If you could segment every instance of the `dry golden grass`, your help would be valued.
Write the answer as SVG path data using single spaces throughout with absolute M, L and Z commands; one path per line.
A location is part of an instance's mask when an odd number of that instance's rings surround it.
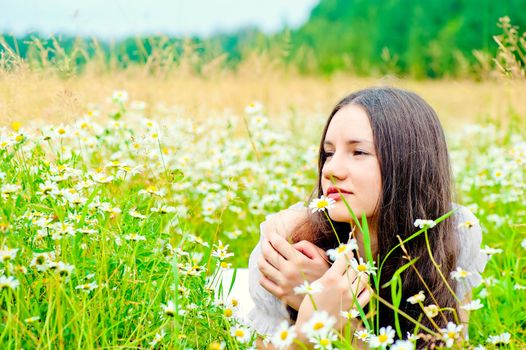
M 20 69 L 16 72 L 0 72 L 0 125 L 8 125 L 15 121 L 26 124 L 32 121 L 40 123 L 55 123 L 66 122 L 76 119 L 86 111 L 90 102 L 99 103 L 107 99 L 116 88 L 128 90 L 131 99 L 146 101 L 149 107 L 161 103 L 170 106 L 178 106 L 184 115 L 194 118 L 206 118 L 214 114 L 226 112 L 240 113 L 247 103 L 257 100 L 263 103 L 271 117 L 278 117 L 286 113 L 295 113 L 303 119 L 327 115 L 334 104 L 347 93 L 360 88 L 376 85 L 388 85 L 409 89 L 421 95 L 436 109 L 446 128 L 455 128 L 465 123 L 489 119 L 507 120 L 513 112 L 526 117 L 526 106 L 523 97 L 526 86 L 526 81 L 494 80 L 481 82 L 452 80 L 419 81 L 391 78 L 362 78 L 340 75 L 331 78 L 307 77 L 255 65 L 251 67 L 246 65 L 236 74 L 215 70 L 205 78 L 186 73 L 182 70 L 163 76 L 154 76 L 138 68 L 106 73 L 87 73 L 67 79 L 61 79 L 52 74 L 46 74 Z M 147 109 L 150 117 L 155 118 L 153 111 Z

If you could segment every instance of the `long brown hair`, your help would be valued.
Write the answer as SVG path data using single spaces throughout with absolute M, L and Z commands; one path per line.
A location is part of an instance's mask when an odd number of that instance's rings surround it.
M 380 263 L 388 252 L 399 243 L 398 234 L 403 240 L 415 232 L 414 221 L 418 219 L 435 219 L 452 210 L 452 178 L 445 136 L 439 120 L 434 110 L 420 97 L 414 93 L 389 87 L 363 89 L 351 94 L 341 100 L 333 109 L 323 130 L 319 150 L 317 187 L 310 198 L 322 196 L 322 169 L 326 159 L 323 144 L 329 125 L 334 115 L 342 108 L 350 104 L 362 106 L 369 118 L 382 177 L 382 194 L 376 210 L 378 253 Z M 404 244 L 411 258 L 420 257 L 415 265 L 433 294 L 439 307 L 457 308 L 456 300 L 447 288 L 429 256 L 424 237 L 420 236 Z M 458 254 L 458 244 L 454 230 L 453 219 L 449 218 L 429 230 L 429 239 L 434 258 L 454 291 L 457 283 L 448 276 L 455 267 Z M 337 246 L 335 235 L 325 215 L 316 212 L 297 226 L 291 238 L 295 242 L 307 239 L 325 250 Z M 419 305 L 411 305 L 406 299 L 422 290 L 427 294 L 426 304 L 432 303 L 424 285 L 414 270 L 408 267 L 402 274 L 402 296 L 400 309 L 417 320 L 422 311 Z M 399 247 L 386 261 L 381 272 L 380 286 L 389 281 L 397 269 L 407 263 Z M 380 326 L 394 325 L 394 315 L 392 310 L 381 303 L 378 311 Z M 347 239 L 350 229 L 350 223 L 333 222 L 341 239 Z M 414 330 L 415 325 L 400 315 L 399 320 L 403 335 Z M 379 295 L 392 304 L 390 288 L 380 288 Z M 442 328 L 448 323 L 441 317 L 437 317 L 433 320 Z M 432 329 L 431 322 L 424 316 L 420 323 Z M 295 319 L 298 315 L 289 307 L 291 318 Z M 452 313 L 446 313 L 446 318 L 452 321 Z

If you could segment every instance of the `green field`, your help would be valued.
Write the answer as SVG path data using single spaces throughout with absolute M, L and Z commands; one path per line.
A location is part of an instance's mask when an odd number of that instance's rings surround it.
M 160 347 L 180 349 L 229 348 L 247 348 L 251 345 L 239 334 L 252 332 L 246 327 L 235 335 L 235 327 L 245 327 L 236 318 L 236 309 L 231 300 L 221 304 L 212 293 L 224 268 L 247 266 L 248 254 L 259 238 L 259 224 L 267 214 L 278 211 L 306 198 L 312 189 L 316 166 L 316 146 L 325 116 L 313 114 L 305 124 L 299 115 L 267 116 L 265 110 L 227 115 L 213 115 L 197 120 L 175 108 L 156 106 L 128 99 L 125 91 L 119 91 L 89 107 L 79 119 L 62 124 L 13 123 L 0 129 L 0 228 L 2 243 L 0 249 L 1 345 L 5 349 L 106 348 L 137 348 Z M 510 333 L 509 349 L 521 349 L 526 345 L 525 324 L 526 315 L 525 240 L 526 140 L 524 115 L 510 115 L 506 122 L 467 123 L 447 132 L 459 202 L 471 208 L 483 226 L 483 245 L 500 250 L 491 257 L 484 273 L 484 283 L 474 291 L 473 299 L 479 299 L 484 307 L 471 313 L 469 328 L 470 344 L 493 348 L 491 336 Z

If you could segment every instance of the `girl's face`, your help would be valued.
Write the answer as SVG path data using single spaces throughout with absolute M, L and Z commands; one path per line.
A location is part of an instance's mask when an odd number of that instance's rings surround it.
M 336 188 L 340 190 L 349 205 L 359 220 L 364 212 L 366 217 L 374 220 L 375 210 L 380 200 L 381 192 L 381 173 L 378 159 L 376 155 L 373 134 L 367 114 L 361 106 L 349 104 L 338 111 L 333 117 L 328 127 L 323 146 L 327 157 L 322 169 L 322 178 L 321 182 L 323 193 L 336 200 L 335 206 L 328 211 L 331 220 L 341 222 L 351 222 L 352 218 Z

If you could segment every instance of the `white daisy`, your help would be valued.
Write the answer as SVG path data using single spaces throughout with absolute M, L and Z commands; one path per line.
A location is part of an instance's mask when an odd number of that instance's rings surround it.
M 16 256 L 19 249 L 17 248 L 8 248 L 4 246 L 5 247 L 1 250 L 0 251 L 0 262 L 2 263 L 6 263 L 7 261 L 11 261 L 15 259 Z
M 313 344 L 314 344 L 314 349 L 318 349 L 325 350 L 333 349 L 333 344 L 337 339 L 337 335 L 332 331 L 328 331 L 330 332 L 325 332 L 317 334 L 311 337 L 309 337 L 309 342 Z
M 419 227 L 421 229 L 427 228 L 425 229 L 433 228 L 436 224 L 437 223 L 433 220 L 417 219 L 416 219 L 414 223 L 414 227 Z
M 407 301 L 408 302 L 412 304 L 416 304 L 425 300 L 425 296 L 423 291 L 419 291 L 418 293 L 408 298 Z
M 336 261 L 340 256 L 344 255 L 350 251 L 358 249 L 358 246 L 356 240 L 357 239 L 351 238 L 347 244 L 341 243 L 338 247 L 333 249 L 329 249 L 326 253 L 331 261 Z
M 511 337 L 510 333 L 506 332 L 503 333 L 499 335 L 491 336 L 488 337 L 487 341 L 495 345 L 500 344 L 508 344 L 510 341 Z
M 140 213 L 134 208 L 132 209 L 130 209 L 128 213 L 129 213 L 129 215 L 135 218 L 144 219 L 146 218 L 146 216 Z
M 462 331 L 463 325 L 456 325 L 456 324 L 452 322 L 448 322 L 448 323 L 445 329 L 441 329 L 442 337 L 446 344 L 446 347 L 451 348 L 457 338 L 459 338 L 460 332 Z
M 482 254 L 483 253 L 491 256 L 495 254 L 502 253 L 503 250 L 499 248 L 494 248 L 490 247 L 487 245 L 485 245 L 485 247 L 481 249 Z
M 365 275 L 376 274 L 375 270 L 377 269 L 374 265 L 374 261 L 371 263 L 370 261 L 364 262 L 363 258 L 361 256 L 358 261 L 354 258 L 353 257 L 350 261 L 350 265 L 352 269 L 356 272 L 357 272 L 358 276 Z
M 279 350 L 283 349 L 287 349 L 293 342 L 296 337 L 296 333 L 294 327 L 289 325 L 287 321 L 283 321 L 280 325 L 276 333 L 272 336 L 271 341 L 274 346 Z
M 414 350 L 415 348 L 415 346 L 413 342 L 406 340 L 397 340 L 395 344 L 393 344 L 390 348 L 390 350 Z
M 136 241 L 134 242 L 141 241 L 145 241 L 146 239 L 146 237 L 137 233 L 132 233 L 124 236 L 125 240 L 130 241 Z
M 379 348 L 377 347 L 385 348 L 389 345 L 393 343 L 395 334 L 395 330 L 393 330 L 391 326 L 386 326 L 388 327 L 382 327 L 380 330 L 378 335 L 371 335 L 370 340 L 369 338 L 369 343 L 372 348 Z
M 475 299 L 469 303 L 461 306 L 460 307 L 465 310 L 477 310 L 485 306 L 482 304 L 480 299 Z
M 451 277 L 457 280 L 458 281 L 462 280 L 466 278 L 470 275 L 471 275 L 471 272 L 465 270 L 458 266 L 456 270 L 451 272 Z
M 174 302 L 170 300 L 171 301 L 168 301 L 166 305 L 162 304 L 161 303 L 161 307 L 166 316 L 170 316 L 171 317 L 175 316 L 176 312 L 176 308 Z
M 254 115 L 259 114 L 261 113 L 263 109 L 263 105 L 259 102 L 257 101 L 256 101 L 249 103 L 245 108 L 245 113 L 249 115 Z
M 309 321 L 304 324 L 301 329 L 303 333 L 307 335 L 308 338 L 312 337 L 318 334 L 328 333 L 332 328 L 336 322 L 336 319 L 328 314 L 326 311 L 315 311 L 309 320 Z
M 368 329 L 365 329 L 361 330 L 355 331 L 354 336 L 358 339 L 364 342 L 368 342 L 372 334 L 372 332 L 367 330 Z
M 319 198 L 317 198 L 313 200 L 312 201 L 309 205 L 309 208 L 312 209 L 312 213 L 318 212 L 319 211 L 323 211 L 327 210 L 331 208 L 335 205 L 335 201 L 331 198 L 330 198 L 323 195 Z
M 427 317 L 432 318 L 437 316 L 439 311 L 439 310 L 438 306 L 434 304 L 430 304 L 430 305 L 424 307 L 424 313 L 425 313 Z
M 306 294 L 310 295 L 320 293 L 323 289 L 323 285 L 318 281 L 314 281 L 312 284 L 305 280 L 302 284 L 298 286 L 293 289 L 295 294 Z
M 13 290 L 14 290 L 18 287 L 20 283 L 17 279 L 12 276 L 7 276 L 3 275 L 1 276 L 0 277 L 0 290 L 1 290 L 5 288 L 9 288 Z
M 340 314 L 343 318 L 348 319 L 348 320 L 357 318 L 360 314 L 358 310 L 354 309 L 349 310 L 351 311 L 340 311 Z
M 241 343 L 245 343 L 249 341 L 251 337 L 250 333 L 248 329 L 248 328 L 241 326 L 235 326 L 231 328 L 231 334 L 237 341 Z
M 89 283 L 81 284 L 76 286 L 75 289 L 80 290 L 84 292 L 89 294 L 92 290 L 96 289 L 98 286 L 95 282 L 91 282 Z

